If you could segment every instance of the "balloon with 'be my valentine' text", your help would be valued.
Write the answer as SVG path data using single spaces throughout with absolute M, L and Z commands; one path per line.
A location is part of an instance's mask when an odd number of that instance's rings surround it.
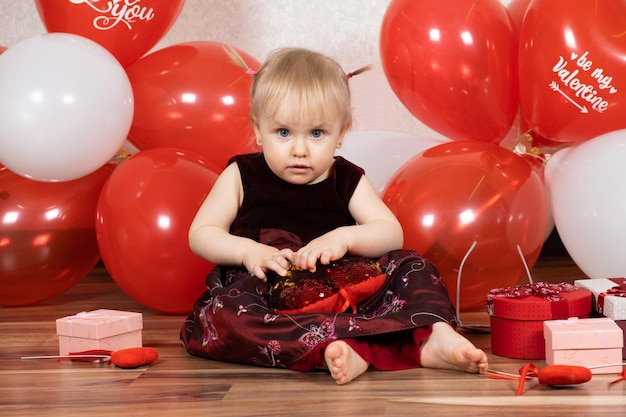
M 550 140 L 562 142 L 576 142 L 585 141 L 604 133 L 626 128 L 626 78 L 624 74 L 626 50 L 626 38 L 623 34 L 626 27 L 626 4 L 622 1 L 556 0 L 533 0 L 526 11 L 520 33 L 520 50 L 519 73 L 521 116 L 527 126 L 541 136 Z

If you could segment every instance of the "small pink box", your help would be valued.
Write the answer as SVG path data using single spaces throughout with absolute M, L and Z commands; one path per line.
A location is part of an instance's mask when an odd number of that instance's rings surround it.
M 557 364 L 589 367 L 593 374 L 618 373 L 622 371 L 622 348 L 624 343 L 622 330 L 611 318 L 599 318 L 581 319 L 573 318 L 566 320 L 553 320 L 544 322 L 544 333 L 546 353 L 546 364 L 551 365 Z
M 56 320 L 57 334 L 59 338 L 59 347 L 60 355 L 67 355 L 71 352 L 77 352 L 96 349 L 113 351 L 128 348 L 142 346 L 142 313 L 100 309 L 92 311 L 80 313 L 62 318 Z

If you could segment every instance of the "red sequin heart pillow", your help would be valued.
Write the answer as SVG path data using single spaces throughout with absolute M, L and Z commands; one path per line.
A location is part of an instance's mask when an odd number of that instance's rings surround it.
M 292 267 L 286 276 L 277 278 L 270 288 L 269 295 L 270 308 L 280 314 L 290 314 L 310 312 L 343 312 L 350 308 L 356 314 L 358 304 L 363 302 L 378 292 L 385 282 L 386 276 L 378 262 L 368 258 L 349 256 L 332 262 L 328 265 L 318 265 L 315 272 L 299 269 Z

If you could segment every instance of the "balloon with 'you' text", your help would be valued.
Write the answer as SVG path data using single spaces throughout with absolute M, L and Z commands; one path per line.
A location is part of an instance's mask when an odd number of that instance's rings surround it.
M 38 12 L 48 32 L 64 32 L 79 35 L 90 39 L 100 44 L 112 53 L 124 67 L 130 65 L 151 49 L 167 32 L 175 22 L 181 11 L 185 0 L 123 0 L 109 1 L 87 0 L 35 0 Z

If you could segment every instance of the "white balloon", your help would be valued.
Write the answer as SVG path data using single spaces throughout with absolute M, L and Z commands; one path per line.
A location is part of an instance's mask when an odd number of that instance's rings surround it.
M 352 131 L 347 133 L 342 146 L 336 153 L 365 169 L 366 174 L 378 193 L 382 195 L 384 189 L 391 178 L 402 165 L 414 156 L 429 148 L 450 141 L 445 139 L 438 139 L 422 138 L 411 134 L 389 131 Z
M 122 66 L 105 48 L 94 42 L 81 36 L 63 33 L 49 33 L 25 40 L 11 47 L 0 55 L 0 162 L 16 174 L 39 181 L 65 181 L 80 178 L 98 169 L 105 164 L 118 152 L 125 140 L 131 125 L 133 113 L 132 87 Z
M 546 166 L 546 182 L 551 200 L 552 212 L 556 228 L 566 249 L 579 268 L 591 278 L 606 278 L 626 276 L 626 190 L 626 130 L 617 130 L 597 137 L 557 152 L 550 158 Z

